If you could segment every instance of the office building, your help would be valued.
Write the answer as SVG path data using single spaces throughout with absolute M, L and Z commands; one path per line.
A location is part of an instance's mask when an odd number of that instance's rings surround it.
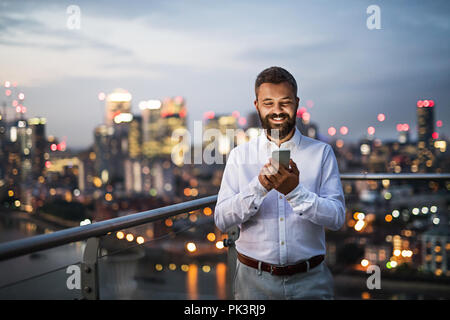
M 173 98 L 167 98 L 162 101 L 156 100 L 143 101 L 139 105 L 142 115 L 142 153 L 144 157 L 149 158 L 160 156 L 171 157 L 174 148 L 180 141 L 179 137 L 185 133 L 187 129 L 186 119 L 187 111 L 185 101 L 181 96 Z
M 435 158 L 434 151 L 434 115 L 435 102 L 432 100 L 419 100 L 417 103 L 418 129 L 418 139 L 417 143 L 418 151 L 418 166 L 419 172 L 432 172 L 432 170 Z
M 45 154 L 48 148 L 48 144 L 45 133 L 46 119 L 44 118 L 32 118 L 28 120 L 28 124 L 31 131 L 31 158 L 32 176 L 35 181 L 44 174 L 45 162 Z
M 105 111 L 105 126 L 112 126 L 116 121 L 121 121 L 123 116 L 118 116 L 121 114 L 131 114 L 131 104 L 132 98 L 131 94 L 127 91 L 123 89 L 115 89 L 114 91 L 106 96 Z M 130 116 L 126 116 L 123 118 L 127 118 Z

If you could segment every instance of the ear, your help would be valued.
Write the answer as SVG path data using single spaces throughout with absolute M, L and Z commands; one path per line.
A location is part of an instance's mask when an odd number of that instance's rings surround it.
M 258 101 L 256 98 L 254 101 L 254 105 L 257 111 L 258 111 Z
M 300 99 L 299 97 L 296 97 L 295 101 L 296 99 L 296 107 L 300 106 L 299 105 Z

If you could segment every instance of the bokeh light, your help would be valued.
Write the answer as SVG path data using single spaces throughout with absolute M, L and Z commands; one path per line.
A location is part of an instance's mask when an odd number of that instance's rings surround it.
M 188 244 L 187 242 L 186 248 L 190 253 L 191 251 L 191 253 L 196 251 L 197 249 L 196 245 L 194 244 L 196 243 L 190 242 Z
M 328 133 L 330 136 L 334 136 L 336 133 L 336 128 L 332 127 L 329 127 L 328 129 Z
M 349 131 L 347 126 L 343 126 L 340 128 L 340 132 L 343 136 L 344 135 L 348 134 L 348 130 Z

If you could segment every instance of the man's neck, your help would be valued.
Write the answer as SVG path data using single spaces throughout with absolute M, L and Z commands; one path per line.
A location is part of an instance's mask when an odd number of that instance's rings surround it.
M 280 146 L 280 145 L 286 141 L 290 140 L 293 136 L 295 132 L 295 127 L 294 127 L 289 134 L 285 137 L 281 139 L 277 139 L 273 138 L 269 135 L 269 130 L 267 130 L 267 135 L 268 139 L 278 145 L 279 148 Z

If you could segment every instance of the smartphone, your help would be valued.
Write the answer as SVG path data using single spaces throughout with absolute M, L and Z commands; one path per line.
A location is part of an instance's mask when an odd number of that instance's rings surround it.
M 272 158 L 277 161 L 282 165 L 286 167 L 287 168 L 289 168 L 290 152 L 290 150 L 286 149 L 279 149 L 281 150 L 276 150 L 272 152 Z

